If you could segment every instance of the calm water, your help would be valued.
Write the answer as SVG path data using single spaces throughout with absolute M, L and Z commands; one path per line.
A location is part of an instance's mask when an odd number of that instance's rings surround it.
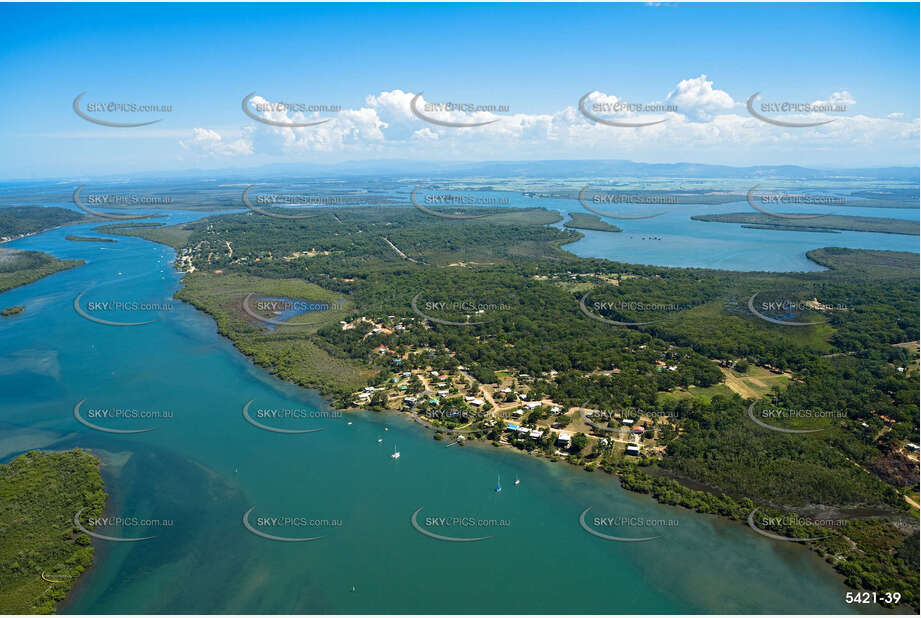
M 171 299 L 180 278 L 171 266 L 173 250 L 138 239 L 120 238 L 114 244 L 64 241 L 65 234 L 97 235 L 89 224 L 55 230 L 6 245 L 87 260 L 87 265 L 0 295 L 0 306 L 27 305 L 21 316 L 0 321 L 0 461 L 32 448 L 89 447 L 102 456 L 112 515 L 167 520 L 172 525 L 153 528 L 111 526 L 97 530 L 116 537 L 157 536 L 138 543 L 97 542 L 99 564 L 82 582 L 65 609 L 72 613 L 247 612 L 434 613 L 533 612 L 690 613 L 847 612 L 841 579 L 807 549 L 761 537 L 742 525 L 657 504 L 652 499 L 622 491 L 614 478 L 486 446 L 450 447 L 398 416 L 373 414 L 263 422 L 280 427 L 323 428 L 320 432 L 284 436 L 246 423 L 241 408 L 254 399 L 250 413 L 270 407 L 329 412 L 318 395 L 277 381 L 254 367 L 217 334 L 213 320 Z M 590 535 L 579 526 L 578 517 L 589 506 L 593 515 L 675 520 L 678 525 L 654 528 L 660 539 L 641 543 L 610 542 Z M 104 318 L 119 321 L 157 320 L 145 326 L 119 327 L 96 324 L 74 313 L 73 298 L 87 289 L 82 305 L 99 300 L 173 304 L 168 310 L 108 312 Z M 155 429 L 145 433 L 119 436 L 90 429 L 73 419 L 74 405 L 81 400 L 84 419 L 97 407 L 169 411 L 172 417 L 137 420 L 89 420 L 106 427 Z M 481 542 L 451 543 L 423 536 L 410 525 L 410 515 L 421 507 L 420 522 L 433 515 L 507 521 L 509 525 L 426 529 L 456 537 L 493 536 Z M 243 513 L 254 507 L 251 523 L 259 516 L 329 520 L 340 525 L 256 527 L 276 536 L 325 538 L 301 543 L 271 541 L 249 533 L 242 524 Z M 601 531 L 622 536 L 649 536 L 648 529 L 623 527 Z M 200 215 L 174 213 L 171 224 Z M 495 493 L 498 476 L 505 488 Z
M 739 224 L 697 221 L 690 219 L 695 215 L 754 212 L 746 201 L 719 205 L 698 205 L 598 206 L 598 210 L 634 215 L 664 212 L 659 216 L 644 220 L 601 219 L 622 229 L 621 233 L 578 230 L 586 237 L 563 248 L 582 257 L 605 258 L 626 263 L 682 267 L 695 267 L 747 271 L 807 272 L 825 269 L 806 257 L 806 251 L 831 246 L 858 249 L 880 249 L 919 253 L 919 236 L 856 232 L 804 232 L 746 229 Z M 789 213 L 810 212 L 919 221 L 919 209 L 869 208 L 834 206 L 816 206 L 806 210 L 779 206 L 776 211 Z M 561 212 L 565 218 L 554 227 L 562 227 L 570 212 L 588 212 L 578 201 L 547 198 L 527 198 L 509 193 L 477 192 L 476 196 L 511 197 L 511 207 L 540 207 Z

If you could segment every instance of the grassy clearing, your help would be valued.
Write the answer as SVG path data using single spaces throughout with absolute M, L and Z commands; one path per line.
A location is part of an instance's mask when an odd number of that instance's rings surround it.
M 658 393 L 658 397 L 660 401 L 676 401 L 684 399 L 701 399 L 707 403 L 715 396 L 732 397 L 733 391 L 722 383 L 707 387 L 696 387 L 692 385 L 687 389 L 676 389 L 667 393 Z
M 177 250 L 185 246 L 192 232 L 184 228 L 182 224 L 174 226 L 163 226 L 159 224 L 138 222 L 139 223 L 126 223 L 105 225 L 95 228 L 94 231 L 116 235 L 138 237 L 169 246 Z
M 217 322 L 219 332 L 230 339 L 239 350 L 252 359 L 255 364 L 267 368 L 279 377 L 299 385 L 317 389 L 326 394 L 350 393 L 366 385 L 375 372 L 363 366 L 359 361 L 334 356 L 316 344 L 312 336 L 318 329 L 342 320 L 350 313 L 352 306 L 347 298 L 300 279 L 271 279 L 240 275 L 195 272 L 186 275 L 183 280 L 185 286 L 177 292 L 176 297 L 211 315 Z M 303 324 L 303 326 L 274 326 L 262 322 L 243 311 L 243 300 L 252 293 L 249 308 L 266 319 L 277 319 L 274 315 L 259 310 L 257 300 L 261 298 L 280 298 L 330 304 L 330 310 L 306 313 L 288 320 L 288 324 Z M 337 307 L 340 301 L 344 301 L 341 309 Z

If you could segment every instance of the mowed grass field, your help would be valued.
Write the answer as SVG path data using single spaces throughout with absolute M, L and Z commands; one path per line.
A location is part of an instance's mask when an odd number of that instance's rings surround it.
M 775 386 L 783 390 L 789 383 L 791 378 L 787 375 L 775 373 L 763 367 L 750 366 L 744 374 L 732 369 L 721 368 L 724 375 L 725 383 L 728 388 L 746 398 L 762 398 L 773 390 Z
M 731 397 L 734 391 L 723 384 L 717 384 L 709 387 L 696 387 L 692 385 L 687 389 L 674 389 L 670 392 L 658 394 L 658 398 L 663 401 L 673 401 L 685 399 L 701 399 L 708 403 L 714 396 L 718 395 L 726 397 Z

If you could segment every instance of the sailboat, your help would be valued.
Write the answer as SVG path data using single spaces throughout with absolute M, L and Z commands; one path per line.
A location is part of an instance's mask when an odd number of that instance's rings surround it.
M 515 479 L 514 485 L 517 486 L 520 484 L 520 477 L 519 479 L 516 475 L 516 481 Z
M 497 474 L 497 486 L 495 490 L 497 494 L 498 493 L 502 491 L 501 480 L 499 476 Z
M 395 444 L 394 446 L 394 451 L 392 455 L 391 456 L 392 459 L 399 459 L 400 457 L 400 452 L 397 450 Z
M 377 442 L 380 443 L 382 443 L 382 438 L 378 438 Z

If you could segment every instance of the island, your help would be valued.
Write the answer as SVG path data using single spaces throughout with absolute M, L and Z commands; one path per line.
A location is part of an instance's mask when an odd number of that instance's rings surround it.
M 0 466 L 0 589 L 0 614 L 52 614 L 84 572 L 92 566 L 94 551 L 88 535 L 77 530 L 73 524 L 74 515 L 82 509 L 88 520 L 102 516 L 107 498 L 97 458 L 84 450 L 76 449 L 64 452 L 30 451 Z
M 87 237 L 75 235 L 65 235 L 65 240 L 77 242 L 102 242 L 113 243 L 118 242 L 114 239 L 102 237 Z
M 911 235 L 919 235 L 918 222 L 914 220 L 829 214 L 806 219 L 798 219 L 775 217 L 767 214 L 752 212 L 703 215 L 694 215 L 690 219 L 698 221 L 746 224 L 750 226 L 757 226 L 757 229 L 771 229 L 782 230 L 801 229 L 805 231 L 846 231 L 869 232 Z
M 0 310 L 0 316 L 7 317 L 17 315 L 21 313 L 25 310 L 25 306 L 11 306 Z
M 569 212 L 570 220 L 564 223 L 565 228 L 580 229 L 613 232 L 622 232 L 620 228 L 600 219 L 599 215 L 577 212 Z
M 292 383 L 319 390 L 338 408 L 403 414 L 457 445 L 479 442 L 616 476 L 623 487 L 666 503 L 748 524 L 757 509 L 763 531 L 799 539 L 859 590 L 899 590 L 903 602 L 918 606 L 918 521 L 912 497 L 918 490 L 918 374 L 917 254 L 827 247 L 807 254 L 828 270 L 810 273 L 763 273 L 646 266 L 573 256 L 564 247 L 582 236 L 577 231 L 549 227 L 535 212 L 508 209 L 499 217 L 448 219 L 412 208 L 326 209 L 308 220 L 281 219 L 254 212 L 213 216 L 177 227 L 123 226 L 116 231 L 172 243 L 177 252 L 176 267 L 185 273 L 177 297 L 214 317 L 219 331 L 256 364 Z M 309 302 L 314 310 L 284 319 L 261 299 Z
M 28 284 L 60 271 L 67 270 L 84 264 L 84 260 L 62 260 L 43 252 L 35 251 L 21 251 L 0 247 L 0 292 L 20 286 Z

